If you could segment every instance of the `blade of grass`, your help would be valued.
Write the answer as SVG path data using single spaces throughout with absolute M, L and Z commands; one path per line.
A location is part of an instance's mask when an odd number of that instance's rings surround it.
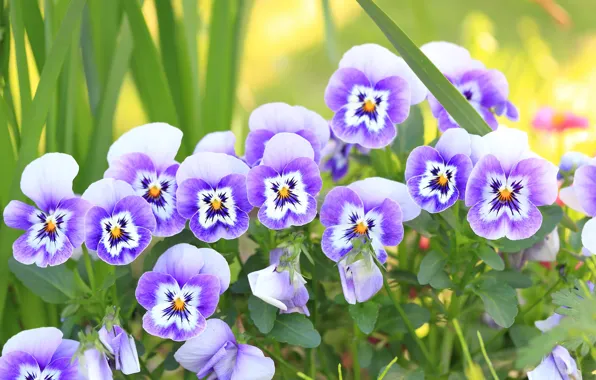
M 333 19 L 333 15 L 330 7 L 329 0 L 322 0 L 322 6 L 324 19 L 325 31 L 325 36 L 327 52 L 328 57 L 330 61 L 334 63 L 338 61 L 337 43 L 335 27 Z
M 132 64 L 133 76 L 146 111 L 151 121 L 157 121 L 166 122 L 174 125 L 178 125 L 178 118 L 170 90 L 167 84 L 167 80 L 159 58 L 158 52 L 151 36 L 143 15 L 140 3 L 136 0 L 123 2 L 125 11 L 130 24 L 134 42 L 134 48 L 132 58 Z
M 25 166 L 37 156 L 37 150 L 43 127 L 52 99 L 52 93 L 68 51 L 72 34 L 76 29 L 86 0 L 71 0 L 66 15 L 62 24 L 59 29 L 52 49 L 46 60 L 40 79 L 34 99 L 28 112 L 23 115 L 23 123 L 21 144 L 16 167 L 13 173 L 9 199 L 23 199 L 19 188 L 20 176 Z M 19 231 L 1 225 L 0 230 L 0 262 L 5 264 L 12 251 L 12 243 L 19 234 Z M 0 265 L 0 325 L 2 321 L 7 291 L 8 275 L 8 265 Z
M 46 151 L 57 151 L 57 108 L 59 92 L 56 90 L 53 96 L 46 121 Z M 44 0 L 44 36 L 45 40 L 44 42 L 45 54 L 49 54 L 52 46 L 53 39 L 55 32 L 55 25 L 56 23 L 54 11 L 54 0 Z
M 15 52 L 17 67 L 18 80 L 21 109 L 21 119 L 23 119 L 28 112 L 31 102 L 31 89 L 25 42 L 25 32 L 24 27 L 22 2 L 18 0 L 10 0 L 10 18 L 15 46 Z
M 101 64 L 101 60 L 98 56 L 98 49 L 94 46 L 100 43 L 95 41 L 94 42 L 92 28 L 93 22 L 91 22 L 93 11 L 90 11 L 90 2 L 85 9 L 83 15 L 84 21 L 81 30 L 81 44 L 83 60 L 83 65 L 86 82 L 87 94 L 92 112 L 95 114 L 99 104 L 101 93 L 101 83 L 105 83 L 99 78 L 100 74 L 98 68 Z
M 15 147 L 20 146 L 20 133 L 14 110 L 14 104 L 12 98 L 9 70 L 9 62 L 11 42 L 11 32 L 8 7 L 0 7 L 0 17 L 1 27 L 4 32 L 0 41 L 0 74 L 4 81 L 3 95 L 1 105 L 8 121 L 8 127 L 15 142 Z
M 41 14 L 38 1 L 36 0 L 21 0 L 23 6 L 26 11 L 23 14 L 24 24 L 31 49 L 37 66 L 38 72 L 41 72 L 45 61 L 46 52 L 45 47 L 45 38 L 44 21 Z
M 0 166 L 0 176 L 3 178 L 10 178 L 12 177 L 16 162 L 16 151 L 14 147 L 13 140 L 11 136 L 11 132 L 9 128 L 9 124 L 5 110 L 4 103 L 4 98 L 1 99 L 2 105 L 0 108 L 0 159 L 2 163 Z M 6 181 L 0 181 L 0 204 L 4 205 L 8 203 L 8 195 L 10 182 Z
M 183 0 L 183 16 L 184 38 L 187 48 L 188 64 L 190 68 L 190 77 L 188 83 L 190 95 L 189 101 L 190 103 L 190 127 L 184 130 L 186 137 L 185 139 L 188 153 L 192 152 L 201 135 L 199 126 L 200 120 L 200 97 L 199 74 L 199 60 L 197 39 L 199 20 L 197 1 L 193 0 Z
M 77 106 L 76 92 L 77 94 L 77 82 L 79 70 L 79 57 L 80 51 L 79 47 L 80 33 L 77 32 L 81 30 L 80 26 L 73 34 L 68 59 L 65 66 L 65 86 L 63 100 L 65 106 L 64 113 L 64 123 L 62 124 L 62 131 L 61 136 L 62 138 L 61 151 L 70 155 L 74 155 L 74 129 L 75 109 Z
M 491 131 L 490 127 L 486 123 L 481 116 L 469 103 L 463 96 L 420 50 L 401 28 L 394 23 L 372 0 L 356 0 L 368 14 L 418 77 L 461 127 L 474 134 L 483 135 Z

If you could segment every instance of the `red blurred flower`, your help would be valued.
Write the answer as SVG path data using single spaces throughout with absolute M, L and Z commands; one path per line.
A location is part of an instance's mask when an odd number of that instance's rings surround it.
M 430 245 L 430 238 L 424 236 L 420 236 L 419 243 L 419 248 L 424 251 L 429 249 Z
M 589 127 L 589 121 L 586 117 L 580 116 L 568 111 L 557 111 L 550 107 L 542 107 L 536 114 L 532 122 L 532 125 L 535 129 L 552 132 L 562 132 L 569 129 L 584 129 Z

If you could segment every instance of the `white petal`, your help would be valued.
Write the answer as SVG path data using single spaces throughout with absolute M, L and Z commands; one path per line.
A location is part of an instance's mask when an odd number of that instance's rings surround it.
M 232 131 L 225 131 L 221 132 L 213 132 L 206 135 L 198 142 L 193 153 L 194 154 L 201 152 L 205 152 L 224 153 L 230 155 L 235 155 L 235 149 L 236 137 Z
M 423 45 L 419 48 L 443 74 L 449 76 L 457 76 L 466 71 L 476 69 L 483 69 L 484 65 L 479 61 L 473 59 L 468 50 L 458 45 L 449 42 L 441 41 L 435 41 Z
M 269 140 L 266 144 L 263 156 L 262 163 L 265 165 L 270 166 L 281 173 L 281 172 L 286 165 L 296 158 L 304 157 L 314 159 L 314 151 L 310 143 L 302 137 L 293 133 L 278 133 Z
M 223 177 L 233 173 L 246 175 L 250 169 L 244 162 L 237 158 L 223 153 L 201 152 L 188 157 L 181 163 L 176 175 L 176 180 L 179 185 L 187 179 L 194 178 L 202 179 L 212 186 L 215 187 Z
M 464 128 L 452 128 L 454 129 L 449 129 L 443 133 L 435 147 L 441 154 L 444 160 L 449 161 L 455 154 L 463 154 L 467 156 L 471 156 L 471 139 L 469 134 Z
M 88 201 L 94 205 L 99 206 L 110 212 L 118 201 L 126 196 L 135 195 L 135 192 L 131 185 L 126 182 L 109 178 L 105 178 L 91 184 L 85 191 L 82 196 L 83 199 Z
M 542 241 L 529 248 L 525 250 L 524 255 L 525 259 L 531 261 L 548 262 L 552 262 L 556 261 L 556 257 L 558 252 L 560 248 L 560 243 L 559 236 L 557 227 L 552 232 L 545 237 Z
M 48 153 L 26 165 L 22 175 L 20 185 L 23 193 L 45 211 L 49 211 L 48 208 L 55 207 L 58 202 L 64 198 L 69 198 L 74 196 L 72 188 L 73 181 L 79 171 L 79 167 L 74 158 L 69 155 L 61 153 Z
M 591 252 L 596 252 L 596 218 L 592 218 L 587 222 L 585 224 L 582 231 L 582 243 L 586 249 L 587 249 Z
M 276 103 L 270 103 L 262 105 L 255 109 L 250 115 L 248 123 L 251 131 L 262 129 L 269 130 L 276 133 L 283 132 L 296 132 L 302 129 L 304 125 L 302 116 L 299 112 L 298 109 L 285 103 L 278 102 Z
M 303 119 L 304 129 L 312 131 L 316 135 L 319 142 L 321 148 L 325 147 L 330 138 L 330 131 L 329 122 L 317 113 L 306 108 L 301 106 L 294 106 L 294 109 L 298 110 Z
M 402 211 L 403 221 L 408 221 L 417 217 L 420 213 L 421 209 L 412 199 L 405 184 L 383 178 L 377 177 L 373 177 L 352 183 L 348 187 L 357 193 L 363 201 L 366 210 L 379 206 L 386 198 L 391 199 L 398 203 Z
M 471 143 L 471 153 L 470 157 L 474 165 L 486 154 L 487 154 L 488 148 L 486 141 L 480 135 L 470 135 Z
M 487 146 L 487 152 L 495 156 L 499 161 L 505 173 L 509 173 L 514 166 L 521 160 L 532 156 L 529 146 L 527 133 L 518 129 L 508 128 L 504 126 L 499 126 L 497 130 L 489 133 L 483 137 Z
M 577 211 L 587 214 L 582 208 L 581 203 L 577 195 L 573 186 L 569 186 L 561 189 L 559 193 L 559 197 L 564 204 Z

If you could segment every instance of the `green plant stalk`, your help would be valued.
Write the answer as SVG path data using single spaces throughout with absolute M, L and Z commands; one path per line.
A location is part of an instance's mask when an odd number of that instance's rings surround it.
M 383 380 L 392 366 L 397 362 L 398 358 L 396 356 L 385 368 L 383 371 L 379 376 L 377 380 Z
M 479 340 L 480 348 L 482 352 L 484 358 L 489 368 L 489 370 L 494 380 L 499 380 L 499 379 L 495 371 L 491 361 L 489 357 L 485 348 L 484 344 L 480 331 L 477 330 L 477 335 Z
M 352 358 L 353 366 L 353 370 L 354 380 L 360 380 L 361 376 L 361 370 L 358 355 L 358 344 L 359 330 L 355 321 L 353 324 L 353 337 L 350 345 L 351 349 Z
M 464 357 L 469 367 L 472 368 L 474 365 L 469 349 L 462 332 L 461 328 L 457 319 L 453 319 L 452 322 L 459 341 L 464 355 Z
M 394 293 L 392 292 L 387 279 L 387 275 L 385 270 L 381 267 L 381 271 L 383 275 L 383 280 L 384 286 L 395 308 L 405 324 L 409 333 L 415 341 L 422 353 L 425 358 L 430 366 L 434 366 L 431 356 L 429 352 L 424 343 L 416 334 L 415 330 L 412 324 L 407 315 L 401 306 Z
M 90 255 L 86 247 L 82 247 L 83 251 L 83 256 L 85 267 L 91 288 L 94 293 L 97 288 L 96 287 L 95 276 L 91 259 Z
M 445 374 L 449 373 L 451 363 L 451 359 L 453 348 L 453 343 L 455 336 L 455 332 L 446 325 L 441 348 L 440 373 Z
M 21 119 L 24 119 L 31 105 L 31 88 L 29 74 L 29 69 L 27 59 L 25 40 L 25 31 L 23 17 L 23 2 L 18 0 L 10 0 L 10 19 L 13 32 L 13 36 L 15 43 L 15 51 L 20 99 L 21 107 Z

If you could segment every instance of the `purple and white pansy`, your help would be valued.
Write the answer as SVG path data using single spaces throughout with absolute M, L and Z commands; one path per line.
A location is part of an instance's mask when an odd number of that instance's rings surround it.
M 5 380 L 79 380 L 79 365 L 75 355 L 79 346 L 78 342 L 63 338 L 63 334 L 59 329 L 52 327 L 42 327 L 23 331 L 10 338 L 4 345 L 0 359 L 0 379 Z
M 261 165 L 252 168 L 248 174 L 247 179 L 248 200 L 254 206 L 260 208 L 258 215 L 260 222 L 268 228 L 275 230 L 304 225 L 310 222 L 315 218 L 317 211 L 317 203 L 316 198 L 322 187 L 322 181 L 318 165 L 314 162 L 314 151 L 310 143 L 302 137 L 293 133 L 279 133 L 270 139 L 265 148 Z
M 542 215 L 537 207 L 553 204 L 557 197 L 557 167 L 529 150 L 527 134 L 523 131 L 502 127 L 482 137 L 486 145 L 486 153 L 475 165 L 469 177 L 465 194 L 465 204 L 470 208 L 467 219 L 476 235 L 489 239 L 497 239 L 505 237 L 511 240 L 517 240 L 529 238 L 537 232 L 542 223 Z
M 8 227 L 27 231 L 13 243 L 13 254 L 15 259 L 24 264 L 35 264 L 41 267 L 54 266 L 66 262 L 71 256 L 74 250 L 80 247 L 84 240 L 84 217 L 90 206 L 86 201 L 74 195 L 72 188 L 73 182 L 80 168 L 70 155 L 59 153 L 48 153 L 33 161 L 25 167 L 21 179 L 20 186 L 23 193 L 35 203 L 37 208 L 20 201 L 13 200 L 5 208 L 3 212 L 4 221 Z
M 176 176 L 178 184 L 177 197 L 177 208 L 181 216 L 190 220 L 190 229 L 199 240 L 210 243 L 215 242 L 222 238 L 229 240 L 237 238 L 247 231 L 249 224 L 249 218 L 248 214 L 253 208 L 247 199 L 246 178 L 249 168 L 244 162 L 237 158 L 223 153 L 199 152 L 185 159 L 181 164 Z
M 494 130 L 499 126 L 495 115 L 499 116 L 504 115 L 509 119 L 515 121 L 519 118 L 517 108 L 508 100 L 509 90 L 507 79 L 500 71 L 486 69 L 481 62 L 473 59 L 465 48 L 448 42 L 432 42 L 422 46 L 421 49 L 433 63 L 442 72 L 481 115 L 490 127 Z M 441 131 L 445 131 L 450 128 L 460 127 L 433 95 L 429 93 L 428 100 L 434 117 L 438 119 L 438 126 Z
M 386 262 L 387 256 L 384 246 L 397 246 L 403 238 L 403 221 L 408 221 L 419 215 L 420 207 L 413 202 L 404 184 L 382 178 L 369 178 L 364 180 L 355 182 L 346 187 L 337 187 L 330 191 L 326 197 L 321 209 L 321 222 L 326 228 L 322 240 L 322 251 L 332 260 L 337 262 L 345 298 L 349 303 L 364 302 L 379 291 L 383 284 L 382 274 L 370 254 L 359 254 L 359 252 L 352 252 L 355 239 L 370 239 L 378 260 L 382 263 Z
M 265 356 L 259 348 L 249 345 L 238 343 L 231 329 L 224 321 L 216 319 L 207 320 L 206 329 L 198 336 L 187 341 L 178 349 L 174 355 L 175 360 L 186 370 L 196 373 L 198 378 L 205 378 L 223 380 L 234 380 L 238 379 L 249 380 L 271 380 L 275 372 L 275 365 L 272 359 Z
M 406 163 L 405 176 L 409 192 L 416 204 L 431 213 L 438 213 L 450 207 L 459 199 L 465 199 L 465 190 L 468 178 L 472 170 L 473 164 L 470 158 L 471 152 L 471 140 L 468 132 L 463 129 L 446 130 L 437 143 L 435 148 L 428 146 L 421 146 L 414 149 L 409 156 Z
M 423 84 L 414 74 L 404 60 L 383 47 L 375 44 L 367 44 L 354 47 L 345 53 L 340 62 L 339 67 L 331 77 L 325 91 L 325 103 L 335 114 L 331 122 L 333 133 L 340 139 L 348 143 L 359 144 L 367 148 L 381 148 L 390 144 L 397 135 L 395 124 L 401 123 L 408 117 L 410 105 L 419 103 L 426 97 L 427 91 Z
M 123 374 L 128 375 L 140 372 L 140 365 L 135 340 L 134 338 L 118 325 L 115 325 L 110 328 L 103 326 L 99 331 L 99 338 L 101 342 L 113 358 L 112 362 L 116 370 L 120 370 Z
M 318 163 L 321 157 L 320 151 L 326 146 L 330 136 L 328 122 L 318 114 L 301 106 L 293 106 L 283 103 L 269 103 L 256 108 L 251 114 L 249 120 L 249 127 L 250 131 L 245 142 L 245 153 L 247 163 L 251 166 L 255 166 L 260 162 L 264 155 L 265 147 L 270 139 L 277 134 L 287 132 L 296 134 L 307 140 L 310 144 L 314 153 L 314 160 Z
M 170 248 L 160 256 L 152 271 L 144 273 L 139 280 L 136 290 L 136 299 L 147 311 L 143 318 L 143 328 L 150 334 L 166 339 L 171 339 L 177 341 L 185 341 L 202 333 L 206 325 L 206 318 L 210 317 L 216 310 L 220 295 L 229 287 L 230 279 L 230 270 L 228 264 L 221 254 L 212 249 L 206 248 L 197 248 L 188 244 L 179 244 Z
M 142 197 L 150 204 L 156 220 L 155 236 L 165 237 L 174 235 L 182 231 L 185 226 L 185 219 L 179 215 L 176 209 L 176 174 L 179 164 L 174 160 L 181 143 L 183 133 L 178 129 L 165 123 L 151 123 L 131 129 L 114 142 L 108 151 L 108 159 L 109 167 L 104 174 L 104 178 L 113 178 L 127 182 L 132 186 L 136 194 Z
M 96 251 L 100 259 L 112 265 L 126 265 L 135 260 L 147 247 L 151 241 L 153 233 L 156 227 L 156 220 L 151 207 L 142 196 L 138 195 L 131 185 L 124 181 L 107 178 L 91 184 L 81 197 L 93 205 L 85 215 L 85 244 L 89 250 Z
M 270 266 L 264 269 L 247 274 L 251 290 L 253 295 L 270 304 L 280 309 L 282 313 L 289 313 L 298 312 L 309 316 L 310 314 L 306 305 L 309 299 L 309 295 L 305 285 L 306 282 L 300 273 L 299 261 L 299 257 L 293 257 L 289 251 L 278 248 L 270 251 Z

